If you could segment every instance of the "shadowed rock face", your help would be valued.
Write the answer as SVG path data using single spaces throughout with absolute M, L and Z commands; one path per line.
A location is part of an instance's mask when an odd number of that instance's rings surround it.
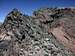
M 17 9 L 13 9 L 6 17 L 4 22 L 3 23 L 2 25 L 1 23 L 0 30 L 0 55 L 3 56 L 75 56 L 73 53 L 75 53 L 74 42 L 75 42 L 74 39 L 74 29 L 75 29 L 74 27 L 75 23 L 74 25 L 75 18 L 74 20 L 75 15 L 74 17 L 75 13 L 75 9 L 69 8 L 60 9 L 56 8 L 43 8 L 38 10 L 34 12 L 33 11 L 33 16 L 30 16 L 24 15 Z

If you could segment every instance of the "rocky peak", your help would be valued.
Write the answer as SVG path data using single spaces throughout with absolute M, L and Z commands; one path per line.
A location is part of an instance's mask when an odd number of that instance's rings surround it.
M 74 22 L 73 24 L 68 21 L 69 19 L 72 20 L 69 18 L 65 19 L 66 17 L 63 15 L 69 15 L 64 13 L 65 9 L 60 9 L 52 8 L 54 9 L 50 8 L 45 8 L 47 9 L 40 9 L 34 12 L 35 17 L 27 16 L 28 15 L 23 15 L 18 9 L 14 9 L 7 15 L 3 24 L 2 23 L 2 28 L 0 28 L 1 31 L 2 29 L 5 30 L 0 33 L 0 55 L 3 56 L 73 56 L 73 53 L 69 50 L 67 50 L 64 46 L 64 45 L 66 42 L 67 45 L 65 45 L 66 46 L 68 46 L 74 51 L 75 49 L 73 50 L 74 46 L 72 49 L 71 46 L 72 45 L 68 45 L 69 43 L 71 43 L 71 41 L 69 42 L 65 41 L 69 38 L 65 36 L 64 38 L 64 33 L 59 26 L 63 26 L 61 22 L 63 21 L 63 24 L 65 20 L 66 22 L 64 23 L 68 22 L 70 24 L 68 25 L 72 24 L 73 26 Z M 66 24 L 64 24 L 66 28 L 68 24 L 65 25 Z M 62 45 L 62 44 L 64 40 L 64 44 Z M 69 21 L 71 22 L 75 21 L 73 20 L 74 21 Z M 53 27 L 56 26 L 58 27 Z M 73 14 L 69 14 L 71 15 Z M 68 16 L 70 17 L 72 16 Z M 64 21 L 63 19 L 64 18 Z
M 17 9 L 16 8 L 12 9 L 12 11 L 7 15 L 14 14 L 12 15 L 17 16 L 17 14 L 21 14 L 21 12 Z
M 19 27 L 19 24 L 22 24 L 24 20 L 25 15 L 24 17 L 23 14 L 17 9 L 13 9 L 6 17 L 4 23 L 3 24 L 4 28 L 7 28 L 5 29 L 11 28 L 15 26 L 15 27 Z
M 23 15 L 18 9 L 14 8 L 10 13 L 9 12 L 5 19 L 5 21 L 8 20 L 16 20 L 20 19 L 21 15 L 22 17 Z

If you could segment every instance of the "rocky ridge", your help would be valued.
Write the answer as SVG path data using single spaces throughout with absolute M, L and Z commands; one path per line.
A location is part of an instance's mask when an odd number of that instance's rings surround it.
M 54 34 L 53 29 L 57 28 L 57 27 L 61 26 L 63 27 L 63 31 L 64 31 L 69 28 L 66 26 L 71 23 L 69 22 L 72 22 L 73 22 L 74 19 L 72 21 L 71 20 L 69 21 L 68 18 L 70 19 L 70 18 L 74 18 L 74 17 L 75 13 L 75 9 L 72 10 L 71 8 L 60 9 L 56 8 L 44 8 L 33 12 L 33 16 L 30 16 L 24 15 L 19 11 L 17 10 L 19 9 L 14 9 L 6 16 L 5 20 L 1 26 L 0 27 L 0 55 L 3 56 L 74 56 L 74 55 L 71 51 L 69 47 L 67 48 L 66 49 L 64 43 L 62 46 L 62 42 L 58 40 L 61 40 L 56 38 L 58 36 Z M 65 22 L 64 21 L 68 23 L 63 23 L 61 22 Z M 74 23 L 71 25 L 72 27 Z M 72 33 L 69 33 L 70 34 L 72 35 Z M 68 19 L 65 19 L 66 18 Z M 67 31 L 68 32 L 68 29 Z

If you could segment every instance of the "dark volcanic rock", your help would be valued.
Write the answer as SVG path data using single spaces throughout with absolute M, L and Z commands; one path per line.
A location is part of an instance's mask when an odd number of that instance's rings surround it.
M 31 17 L 31 16 L 24 15 L 17 10 L 18 9 L 13 9 L 13 11 L 9 13 L 6 17 L 5 21 L 4 22 L 1 26 L 1 33 L 0 35 L 2 43 L 1 41 L 0 46 L 0 55 L 3 56 L 73 56 L 73 53 L 65 48 L 62 44 L 57 41 L 54 35 L 50 32 L 49 33 L 49 28 L 55 27 L 53 26 L 56 25 L 52 23 L 57 22 L 55 21 L 61 18 L 62 17 L 66 17 L 62 15 L 64 14 L 60 12 L 64 11 L 63 10 L 61 11 L 57 9 L 52 9 L 46 8 L 48 9 L 43 9 L 43 10 L 41 9 L 36 12 L 34 12 L 35 17 Z M 1 47 L 2 45 L 2 49 Z M 5 46 L 7 47 L 4 47 Z

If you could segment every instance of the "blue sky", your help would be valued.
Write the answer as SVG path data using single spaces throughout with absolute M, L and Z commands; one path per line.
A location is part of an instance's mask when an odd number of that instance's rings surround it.
M 14 8 L 18 8 L 21 12 L 29 15 L 32 15 L 32 12 L 37 9 L 41 7 L 71 7 L 75 6 L 75 0 L 0 0 L 0 22 L 4 22 L 2 21 L 4 20 L 6 15 Z

